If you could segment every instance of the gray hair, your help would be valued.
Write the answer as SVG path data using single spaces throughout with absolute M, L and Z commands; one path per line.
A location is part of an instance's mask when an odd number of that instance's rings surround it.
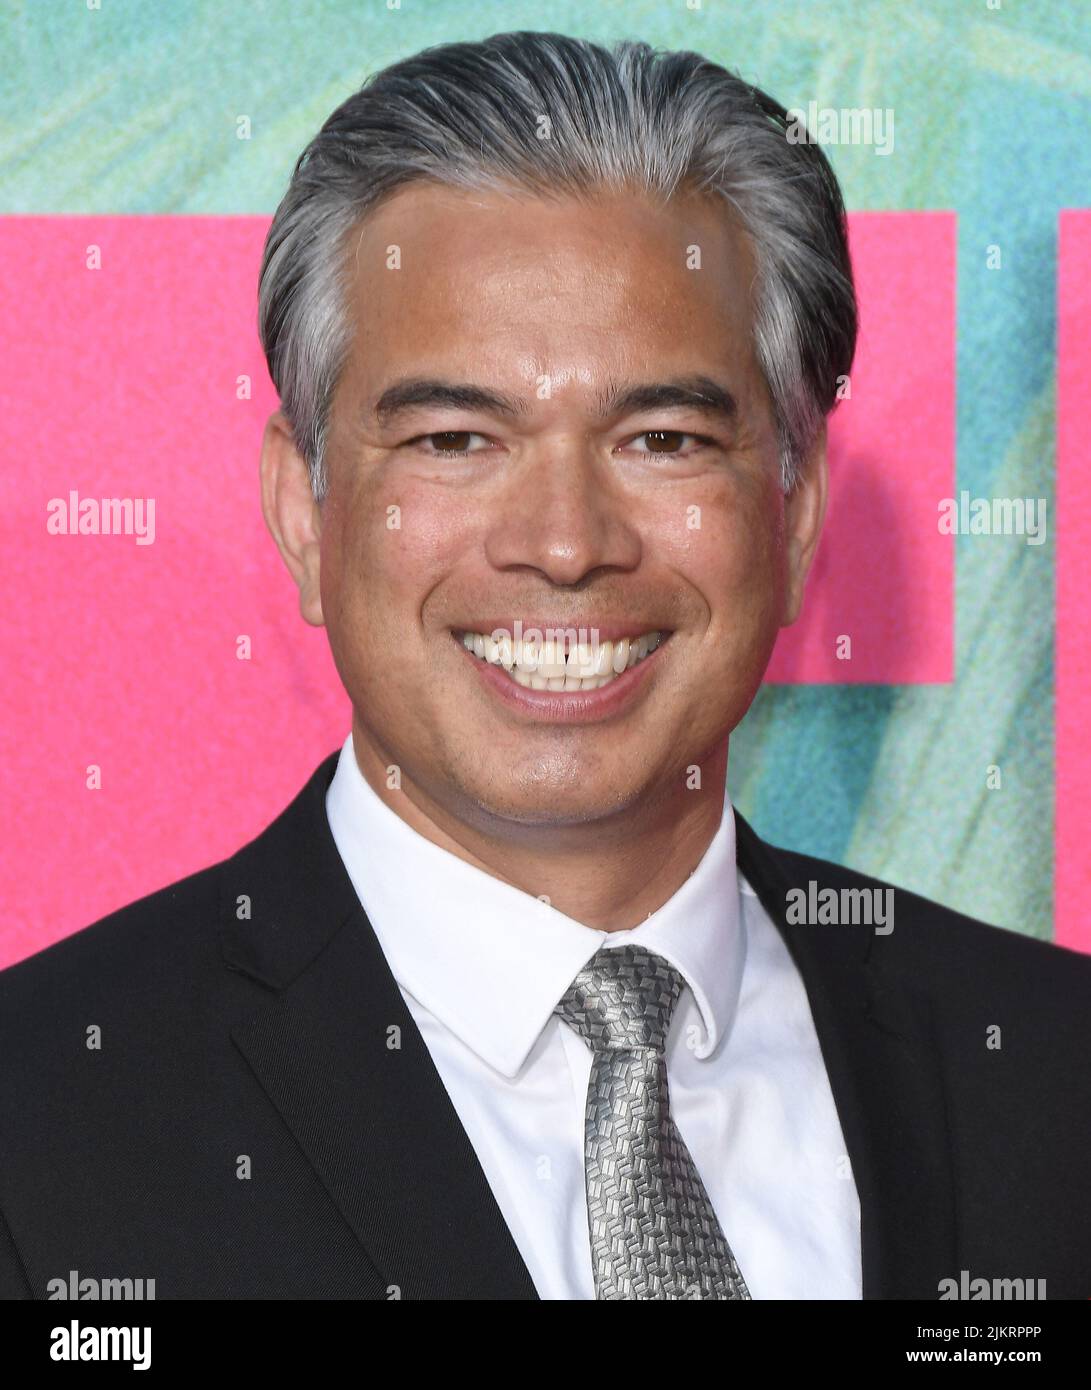
M 469 190 L 513 190 L 546 197 L 636 188 L 661 199 L 691 189 L 726 200 L 750 238 L 758 264 L 752 344 L 771 397 L 779 438 L 782 487 L 790 491 L 854 356 L 857 316 L 842 197 L 836 178 L 818 144 L 788 137 L 789 114 L 765 93 L 696 52 L 658 52 L 643 42 L 621 41 L 609 48 L 559 34 L 513 31 L 482 40 L 433 46 L 379 71 L 334 111 L 300 156 L 266 238 L 259 283 L 259 329 L 268 367 L 318 501 L 327 491 L 326 449 L 332 400 L 352 341 L 349 282 L 351 235 L 361 218 L 398 188 L 421 179 Z

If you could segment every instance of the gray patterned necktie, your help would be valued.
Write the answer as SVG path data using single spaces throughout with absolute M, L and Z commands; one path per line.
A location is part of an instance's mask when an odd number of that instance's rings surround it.
M 585 1171 L 590 1241 L 597 1299 L 750 1299 L 750 1294 L 724 1236 L 701 1179 L 670 1114 L 664 1050 L 674 1007 L 684 987 L 683 977 L 669 962 L 639 945 L 601 948 L 570 986 L 555 1011 L 592 1048 L 593 1056 L 585 1115 Z

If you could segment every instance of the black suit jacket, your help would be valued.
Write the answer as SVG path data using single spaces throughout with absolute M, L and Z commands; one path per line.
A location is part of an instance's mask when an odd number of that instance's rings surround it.
M 534 1299 L 536 1291 L 341 862 L 325 818 L 324 797 L 338 758 L 333 754 L 271 826 L 231 858 L 133 904 L 0 973 L 0 1297 L 43 1298 L 53 1278 L 155 1279 L 155 1298 L 414 1298 Z M 1048 1299 L 1091 1297 L 1091 1185 L 1089 1181 L 1091 958 L 983 924 L 897 888 L 892 934 L 865 927 L 789 925 L 784 910 L 790 887 L 882 887 L 850 869 L 769 846 L 736 811 L 738 863 L 785 939 L 805 983 L 860 1198 L 864 1297 L 937 1299 L 941 1279 L 961 1277 L 1046 1279 Z M 986 1045 L 992 1027 L 1001 1029 L 999 1050 Z

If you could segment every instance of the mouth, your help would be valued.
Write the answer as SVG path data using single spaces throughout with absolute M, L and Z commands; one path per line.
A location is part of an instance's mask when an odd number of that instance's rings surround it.
M 486 691 L 523 722 L 571 726 L 613 721 L 629 713 L 655 680 L 655 673 L 672 633 L 668 629 L 630 630 L 630 635 L 616 625 L 601 629 L 524 628 L 518 623 L 514 634 L 500 626 L 490 626 L 488 632 L 452 628 L 451 636 L 469 667 L 476 671 Z M 595 640 L 587 641 L 588 630 Z
M 569 630 L 566 637 L 561 631 L 540 640 L 491 631 L 484 633 L 461 629 L 453 630 L 453 637 L 482 667 L 488 667 L 512 685 L 527 691 L 549 692 L 555 695 L 583 695 L 620 682 L 628 685 L 630 674 L 663 647 L 671 635 L 670 630 L 661 629 L 605 640 L 597 638 L 597 629 L 591 628 L 592 640 L 576 640 L 586 636 L 588 629 Z

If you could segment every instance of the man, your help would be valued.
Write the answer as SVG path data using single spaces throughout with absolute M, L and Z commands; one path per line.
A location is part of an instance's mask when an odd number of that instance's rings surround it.
M 381 73 L 333 114 L 302 156 L 270 230 L 260 279 L 260 330 L 282 407 L 268 422 L 261 459 L 263 511 L 311 623 L 324 625 L 354 712 L 350 736 L 265 832 L 230 859 L 112 915 L 0 976 L 0 1203 L 7 1221 L 0 1284 L 7 1297 L 56 1297 L 77 1276 L 154 1279 L 156 1297 L 563 1298 L 940 1298 L 963 1278 L 1044 1280 L 1049 1298 L 1091 1296 L 1091 1207 L 1084 1168 L 1091 1099 L 1085 1064 L 1091 961 L 980 923 L 856 872 L 764 844 L 725 793 L 729 737 L 754 698 L 780 628 L 798 617 L 826 506 L 825 419 L 854 354 L 856 314 L 840 190 L 818 146 L 786 140 L 786 113 L 766 96 L 700 56 L 623 43 L 611 51 L 551 34 L 510 34 L 426 51 Z

